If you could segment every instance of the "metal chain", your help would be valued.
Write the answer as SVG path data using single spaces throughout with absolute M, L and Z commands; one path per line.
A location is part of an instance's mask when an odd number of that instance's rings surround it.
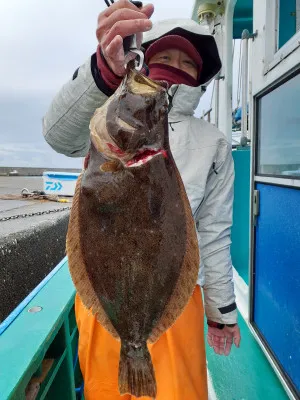
M 28 213 L 16 215 L 5 217 L 0 218 L 0 222 L 5 221 L 12 220 L 16 219 L 29 217 L 33 216 L 50 214 L 52 213 L 59 212 L 67 210 L 69 210 L 72 208 L 69 206 L 65 207 L 61 207 L 61 208 L 47 210 L 38 212 Z

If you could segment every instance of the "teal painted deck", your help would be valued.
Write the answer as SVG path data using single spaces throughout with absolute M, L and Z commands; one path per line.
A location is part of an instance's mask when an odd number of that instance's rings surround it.
M 217 397 L 220 400 L 286 400 L 288 397 L 281 384 L 259 346 L 249 330 L 247 325 L 241 316 L 239 316 L 239 323 L 242 339 L 240 349 L 234 347 L 229 357 L 217 356 L 210 347 L 207 346 L 207 352 L 208 368 L 210 372 Z
M 240 349 L 233 348 L 229 357 L 222 357 L 215 355 L 212 349 L 207 346 L 207 352 L 208 368 L 210 372 L 217 397 L 220 400 L 278 400 L 289 399 L 281 384 L 261 349 L 251 333 L 245 320 L 239 315 L 239 324 L 241 331 L 242 339 Z M 234 197 L 233 216 L 232 239 L 231 253 L 233 264 L 239 274 L 248 285 L 249 277 L 249 262 L 250 246 L 249 242 L 250 222 L 250 148 L 241 148 L 232 152 L 235 169 Z
M 37 399 L 54 399 L 75 400 L 75 386 L 73 368 L 73 361 L 77 338 L 77 327 L 75 322 L 73 309 L 75 290 L 70 277 L 66 261 L 60 270 L 52 277 L 48 283 L 35 297 L 0 337 L 0 400 L 12 399 L 17 400 L 25 399 L 25 389 L 32 376 L 38 374 L 43 358 L 54 359 L 54 363 L 42 385 Z M 29 313 L 28 309 L 34 306 L 41 306 L 43 311 L 36 313 Z
M 38 371 L 44 357 L 54 358 L 55 362 L 43 383 L 37 399 L 57 400 L 59 399 L 76 400 L 74 378 L 72 361 L 75 357 L 77 338 L 77 328 L 75 322 L 73 305 L 75 292 L 69 273 L 66 261 L 59 271 L 37 295 L 26 308 L 0 337 L 0 400 L 12 399 L 17 400 L 25 399 L 24 395 L 25 389 L 32 376 Z M 288 399 L 279 381 L 242 318 L 239 319 L 242 331 L 242 343 L 240 349 L 233 349 L 232 354 L 227 358 L 213 354 L 209 347 L 207 351 L 208 365 L 219 400 L 275 400 Z M 27 310 L 34 306 L 41 306 L 44 310 L 35 314 L 30 314 Z M 78 386 L 80 382 L 80 375 L 77 371 L 74 376 Z

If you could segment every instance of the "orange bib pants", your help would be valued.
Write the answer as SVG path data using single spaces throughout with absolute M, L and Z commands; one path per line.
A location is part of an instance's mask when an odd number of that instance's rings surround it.
M 208 400 L 207 379 L 204 337 L 204 314 L 200 287 L 197 286 L 185 310 L 172 327 L 165 332 L 156 343 L 148 346 L 153 362 L 157 384 L 157 395 L 156 400 Z M 120 396 L 118 389 L 118 370 L 120 347 L 120 343 L 116 340 L 103 328 L 90 311 L 85 308 L 77 294 L 75 302 L 76 317 L 79 331 L 79 361 L 84 380 L 84 390 L 85 400 L 136 400 L 134 396 L 126 395 Z M 149 397 L 141 397 L 140 400 L 149 400 Z

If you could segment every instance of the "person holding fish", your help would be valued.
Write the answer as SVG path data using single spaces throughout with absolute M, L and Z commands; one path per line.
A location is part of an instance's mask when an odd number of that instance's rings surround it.
M 192 20 L 166 20 L 152 25 L 150 19 L 154 9 L 153 5 L 119 0 L 99 14 L 96 34 L 98 41 L 97 51 L 79 68 L 54 99 L 43 121 L 43 135 L 53 149 L 70 157 L 85 157 L 84 170 L 78 181 L 70 218 L 67 240 L 67 250 L 71 275 L 78 291 L 75 302 L 76 316 L 79 332 L 79 359 L 84 381 L 84 393 L 87 400 L 147 399 L 168 400 L 207 400 L 208 396 L 204 333 L 204 311 L 208 326 L 207 342 L 218 355 L 229 355 L 233 343 L 239 348 L 241 338 L 237 318 L 230 253 L 234 172 L 230 144 L 216 127 L 193 116 L 202 94 L 202 85 L 207 84 L 220 70 L 221 64 L 215 40 Z M 131 36 L 129 47 L 124 44 Z M 201 287 L 204 299 L 203 308 Z

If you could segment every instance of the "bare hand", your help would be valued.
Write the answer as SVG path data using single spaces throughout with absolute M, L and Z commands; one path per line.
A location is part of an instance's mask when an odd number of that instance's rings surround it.
M 103 54 L 112 71 L 119 76 L 124 76 L 125 72 L 125 61 L 123 45 L 123 38 L 137 33 L 137 41 L 140 45 L 142 41 L 142 33 L 151 29 L 152 25 L 151 21 L 149 19 L 153 13 L 154 9 L 153 4 L 148 4 L 140 9 L 133 4 L 128 0 L 119 0 L 113 4 L 100 14 L 98 18 L 98 24 L 96 34 L 99 43 Z
M 213 348 L 216 354 L 228 356 L 230 353 L 233 342 L 237 348 L 240 346 L 241 337 L 240 332 L 238 325 L 237 325 L 233 327 L 226 326 L 222 329 L 220 329 L 213 327 L 208 326 L 208 331 L 207 338 L 209 346 Z

